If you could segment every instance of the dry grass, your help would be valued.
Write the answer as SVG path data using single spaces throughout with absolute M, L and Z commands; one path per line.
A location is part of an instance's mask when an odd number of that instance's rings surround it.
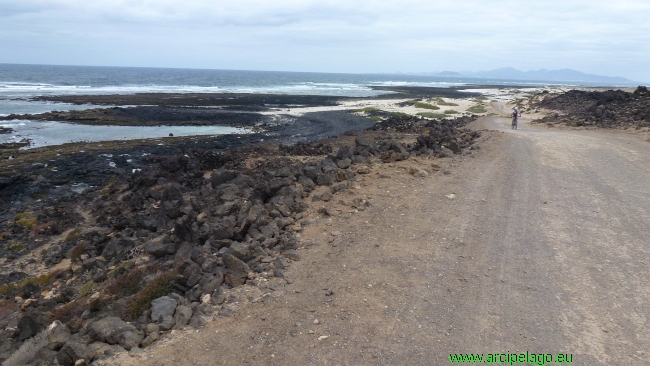
M 148 310 L 151 306 L 152 301 L 157 298 L 169 294 L 173 289 L 171 281 L 175 279 L 177 275 L 176 271 L 168 271 L 158 275 L 148 283 L 136 294 L 131 298 L 125 310 L 125 317 L 132 319 L 136 319 L 141 315 L 143 311 Z
M 458 106 L 458 104 L 450 102 L 447 102 L 445 101 L 441 98 L 440 98 L 436 100 L 437 104 L 443 106 Z
M 418 112 L 417 115 L 428 118 L 433 118 L 437 119 L 446 118 L 447 116 L 447 115 L 443 113 L 425 112 Z
M 65 241 L 68 242 L 76 240 L 80 237 L 81 233 L 81 229 L 79 228 L 75 228 L 75 229 L 69 232 L 66 236 Z
M 431 104 L 420 102 L 416 102 L 415 104 L 414 102 L 414 107 L 422 109 L 437 110 L 441 109 L 437 106 Z
M 37 222 L 38 222 L 36 218 L 29 217 L 25 216 L 26 217 L 22 217 L 15 221 L 17 223 L 16 224 L 32 229 L 36 226 Z
M 480 104 L 478 104 L 468 108 L 468 112 L 475 113 L 486 113 L 487 111 L 484 105 Z
M 130 296 L 137 293 L 142 287 L 140 284 L 147 271 L 144 267 L 136 267 L 112 280 L 106 288 L 106 292 L 122 297 Z
M 74 259 L 82 257 L 81 256 L 84 252 L 88 244 L 84 242 L 80 243 L 78 243 L 75 247 L 71 249 L 70 254 L 70 259 Z
M 52 273 L 47 274 L 32 278 L 26 279 L 20 282 L 16 283 L 7 284 L 0 287 L 0 295 L 5 295 L 13 290 L 19 289 L 28 284 L 36 284 L 42 287 L 47 285 L 56 277 L 56 273 L 52 272 Z
M 52 314 L 52 320 L 58 320 L 64 323 L 69 322 L 72 318 L 76 317 L 80 317 L 87 308 L 86 299 L 82 297 L 72 301 L 54 310 Z

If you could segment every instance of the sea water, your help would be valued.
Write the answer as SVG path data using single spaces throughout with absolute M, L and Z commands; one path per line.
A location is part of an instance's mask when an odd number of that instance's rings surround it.
M 0 64 L 0 116 L 15 114 L 35 114 L 48 112 L 110 107 L 89 104 L 81 105 L 36 101 L 30 99 L 39 96 L 154 93 L 251 93 L 364 97 L 375 96 L 392 92 L 381 90 L 373 90 L 372 86 L 403 85 L 441 87 L 465 85 L 469 80 L 410 75 L 366 74 L 343 74 L 288 72 L 150 68 L 66 66 Z M 0 136 L 0 143 L 28 139 L 32 141 L 31 147 L 45 146 L 74 141 L 100 141 L 116 139 L 128 139 L 162 137 L 172 133 L 176 136 L 203 135 L 230 133 L 245 133 L 245 130 L 206 126 L 153 127 L 121 126 L 97 126 L 81 125 L 52 121 L 46 122 L 25 120 L 17 121 L 0 121 L 0 125 L 14 129 L 13 133 Z
M 93 142 L 115 140 L 126 140 L 167 137 L 171 134 L 175 137 L 186 136 L 233 134 L 249 133 L 247 129 L 223 126 L 108 126 L 84 125 L 50 121 L 13 120 L 9 121 L 0 121 L 0 126 L 12 128 L 15 133 L 7 134 L 0 134 L 0 143 L 9 143 L 29 140 L 30 144 L 25 149 L 56 145 L 73 142 Z

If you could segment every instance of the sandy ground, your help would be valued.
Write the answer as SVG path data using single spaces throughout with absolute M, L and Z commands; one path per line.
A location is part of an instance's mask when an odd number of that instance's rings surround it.
M 517 100 L 526 101 L 535 94 L 545 91 L 551 94 L 563 93 L 576 88 L 567 86 L 545 86 L 543 87 L 519 88 L 467 89 L 462 91 L 480 93 L 488 99 L 484 101 L 480 101 L 473 97 L 463 98 L 441 98 L 445 102 L 457 104 L 457 106 L 438 105 L 437 99 L 419 99 L 420 102 L 428 103 L 439 107 L 439 110 L 417 108 L 411 105 L 403 106 L 398 105 L 412 99 L 366 99 L 355 101 L 344 101 L 335 106 L 303 107 L 297 107 L 261 112 L 266 115 L 284 115 L 301 116 L 306 113 L 339 110 L 362 109 L 368 107 L 377 108 L 389 112 L 397 112 L 415 115 L 422 112 L 442 113 L 446 110 L 453 110 L 459 113 L 451 114 L 446 118 L 454 118 L 463 115 L 469 115 L 473 114 L 481 116 L 487 115 L 490 111 L 483 113 L 474 113 L 467 110 L 481 102 L 486 105 L 491 102 L 503 104 L 510 103 Z M 540 111 L 536 113 L 526 111 L 528 117 L 535 118 L 542 118 L 547 111 Z M 581 90 L 591 90 L 594 88 L 577 88 Z
M 572 353 L 574 365 L 644 365 L 650 358 L 650 308 L 650 250 L 648 246 L 650 205 L 650 145 L 636 135 L 618 132 L 560 130 L 531 124 L 523 117 L 518 131 L 510 130 L 510 119 L 489 115 L 474 123 L 474 128 L 485 130 L 478 153 L 433 161 L 420 159 L 373 166 L 370 174 L 361 176 L 353 193 L 338 193 L 330 203 L 313 203 L 308 219 L 311 223 L 302 234 L 301 260 L 294 262 L 286 273 L 291 283 L 278 280 L 270 284 L 273 295 L 259 298 L 257 288 L 239 287 L 226 306 L 237 311 L 226 317 L 215 316 L 204 329 L 175 331 L 139 353 L 121 354 L 102 365 L 447 365 L 449 353 Z M 431 169 L 432 162 L 442 169 L 420 179 L 407 173 L 411 166 Z M 373 206 L 361 212 L 350 208 L 350 199 L 364 195 Z M 325 218 L 316 212 L 323 204 L 340 209 L 340 216 Z

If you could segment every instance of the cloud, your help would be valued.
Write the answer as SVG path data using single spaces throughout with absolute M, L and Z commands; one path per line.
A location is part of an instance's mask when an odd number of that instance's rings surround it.
M 371 71 L 422 71 L 448 69 L 483 69 L 512 66 L 524 69 L 569 67 L 588 72 L 650 79 L 645 62 L 649 59 L 650 3 L 636 0 L 605 1 L 601 0 L 549 0 L 542 2 L 506 0 L 404 1 L 278 0 L 203 1 L 199 0 L 103 0 L 91 1 L 69 0 L 4 0 L 0 5 L 0 62 L 81 63 L 104 64 L 117 61 L 125 65 L 239 68 L 356 72 Z

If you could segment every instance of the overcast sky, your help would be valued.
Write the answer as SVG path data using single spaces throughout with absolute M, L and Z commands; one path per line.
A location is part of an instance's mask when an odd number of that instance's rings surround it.
M 422 0 L 378 1 L 356 0 L 74 0 L 0 0 L 0 63 L 20 63 L 168 67 L 365 73 L 376 72 L 478 71 L 510 66 L 523 70 L 571 68 L 584 72 L 612 76 L 621 76 L 644 82 L 650 81 L 650 0 L 458 0 L 450 1 Z

